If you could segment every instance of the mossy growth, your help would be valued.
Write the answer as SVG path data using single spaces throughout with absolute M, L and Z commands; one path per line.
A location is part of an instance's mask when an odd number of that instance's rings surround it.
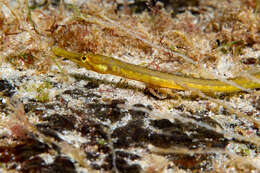
M 41 102 L 45 102 L 49 101 L 49 92 L 48 90 L 52 88 L 52 86 L 49 82 L 45 82 L 41 84 L 36 88 L 37 93 L 36 98 L 37 101 Z
M 24 68 L 28 68 L 34 65 L 36 59 L 37 58 L 30 53 L 24 52 L 23 52 L 21 53 L 20 53 L 16 55 L 12 55 L 8 56 L 5 58 L 7 62 L 11 64 L 14 68 L 19 69 Z
M 48 102 L 49 100 L 49 89 L 53 88 L 53 87 L 50 82 L 47 81 L 43 82 L 21 87 L 25 89 L 25 91 L 29 92 L 33 92 L 37 93 L 35 95 L 35 100 L 39 102 Z

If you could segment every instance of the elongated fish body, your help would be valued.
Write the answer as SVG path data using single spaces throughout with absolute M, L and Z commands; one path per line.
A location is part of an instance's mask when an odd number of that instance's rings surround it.
M 260 88 L 260 83 L 255 82 L 250 79 L 243 77 L 239 77 L 226 80 L 233 83 L 241 87 L 241 88 L 235 86 L 218 80 L 206 79 L 186 77 L 162 72 L 150 69 L 140 66 L 121 61 L 112 57 L 105 56 L 96 54 L 82 54 L 70 52 L 57 47 L 54 47 L 52 50 L 54 54 L 58 56 L 62 56 L 84 67 L 89 70 L 104 74 L 110 74 L 127 78 L 143 82 L 152 86 L 160 88 L 167 88 L 181 90 L 188 90 L 189 88 L 199 90 L 203 92 L 215 92 L 228 93 L 240 91 L 243 88 L 247 89 L 251 89 Z M 250 75 L 260 80 L 260 73 L 255 73 Z

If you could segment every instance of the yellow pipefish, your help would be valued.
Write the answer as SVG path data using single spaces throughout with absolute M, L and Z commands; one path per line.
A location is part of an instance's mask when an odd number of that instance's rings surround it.
M 217 92 L 228 93 L 240 91 L 241 89 L 234 86 L 218 80 L 186 77 L 152 70 L 144 67 L 127 63 L 111 57 L 100 55 L 88 53 L 84 54 L 69 52 L 63 49 L 56 47 L 55 46 L 52 50 L 54 54 L 58 56 L 62 56 L 82 66 L 89 70 L 104 74 L 110 74 L 127 78 L 143 82 L 152 86 L 160 88 L 167 88 L 181 90 L 185 90 L 190 88 L 204 92 Z M 250 89 L 260 88 L 260 83 L 253 81 L 248 78 L 242 77 L 238 77 L 236 78 L 228 79 L 228 81 L 232 82 L 243 88 Z M 260 72 L 251 74 L 254 78 L 260 79 Z

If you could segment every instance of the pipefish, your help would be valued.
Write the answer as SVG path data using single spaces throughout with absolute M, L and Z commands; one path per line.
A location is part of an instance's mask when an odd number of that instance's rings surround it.
M 137 65 L 132 64 L 110 57 L 96 54 L 88 53 L 85 54 L 70 52 L 58 47 L 53 47 L 52 51 L 55 55 L 64 57 L 87 69 L 103 74 L 110 74 L 134 80 L 143 82 L 151 86 L 158 88 L 167 88 L 179 90 L 184 90 L 193 89 L 208 93 L 220 92 L 221 93 L 229 93 L 241 91 L 241 89 L 234 86 L 218 80 L 212 79 L 207 79 L 187 77 L 183 76 L 166 73 L 150 69 Z M 232 78 L 227 80 L 247 89 L 251 89 L 260 88 L 260 83 L 255 82 L 248 78 L 240 76 L 240 77 Z M 260 79 L 260 72 L 250 74 L 255 78 Z

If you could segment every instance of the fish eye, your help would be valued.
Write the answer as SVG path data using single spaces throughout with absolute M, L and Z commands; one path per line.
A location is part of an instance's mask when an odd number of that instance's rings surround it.
M 87 59 L 86 56 L 82 56 L 81 59 L 84 63 Z

